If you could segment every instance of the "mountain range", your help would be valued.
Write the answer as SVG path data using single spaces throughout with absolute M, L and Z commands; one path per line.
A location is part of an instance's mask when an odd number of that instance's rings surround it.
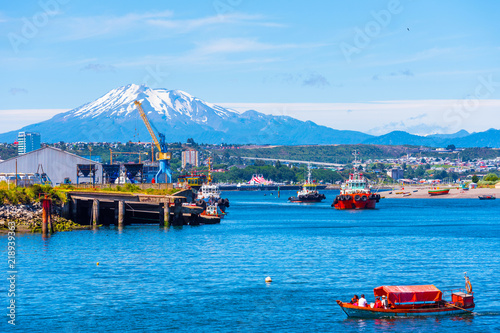
M 58 114 L 49 120 L 26 126 L 18 130 L 0 134 L 0 142 L 14 142 L 19 131 L 41 132 L 42 141 L 50 143 L 61 141 L 70 142 L 106 142 L 151 141 L 150 136 L 134 104 L 134 100 L 139 100 L 150 121 L 158 131 L 166 135 L 167 142 L 185 142 L 189 137 L 200 143 L 272 144 L 281 145 L 316 144 L 379 144 L 400 145 L 404 144 L 440 147 L 452 144 L 458 147 L 500 147 L 500 131 L 493 129 L 478 133 L 469 133 L 463 130 L 454 134 L 419 136 L 400 131 L 396 131 L 380 136 L 375 136 L 355 131 L 333 129 L 310 121 L 301 121 L 291 117 L 268 115 L 252 110 L 241 113 L 206 102 L 180 90 L 152 89 L 143 85 L 131 84 L 112 90 L 96 100 L 69 111 Z

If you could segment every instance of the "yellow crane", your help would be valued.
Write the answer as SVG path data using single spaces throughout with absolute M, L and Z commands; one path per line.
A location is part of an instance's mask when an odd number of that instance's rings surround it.
M 157 158 L 159 165 L 159 169 L 154 179 L 156 183 L 172 183 L 172 173 L 170 169 L 169 162 L 171 158 L 171 154 L 168 150 L 165 140 L 165 135 L 161 133 L 155 128 L 153 129 L 154 126 L 150 123 L 145 112 L 144 111 L 140 102 L 136 100 L 134 103 L 138 110 L 141 117 L 153 140 L 154 144 L 158 148 Z M 157 137 L 158 134 L 159 140 Z

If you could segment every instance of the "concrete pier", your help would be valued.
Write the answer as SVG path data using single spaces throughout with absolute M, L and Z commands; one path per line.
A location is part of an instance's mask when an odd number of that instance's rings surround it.
M 138 194 L 120 193 L 90 192 L 74 191 L 68 193 L 68 206 L 67 210 L 71 213 L 70 217 L 74 222 L 88 225 L 89 223 L 95 227 L 98 225 L 109 225 L 113 224 L 121 228 L 128 224 L 159 224 L 167 227 L 171 225 L 179 226 L 189 224 L 196 224 L 200 223 L 199 214 L 203 213 L 203 208 L 191 205 L 182 205 L 188 201 L 185 196 L 167 196 Z
M 119 200 L 118 203 L 118 221 L 117 221 L 118 226 L 122 226 L 124 225 L 125 215 L 125 203 L 123 200 Z
M 93 201 L 92 210 L 92 218 L 93 226 L 97 226 L 99 223 L 99 213 L 100 213 L 99 209 L 100 203 L 98 199 L 94 199 Z
M 169 203 L 160 203 L 159 208 L 159 220 L 160 226 L 169 227 L 170 225 L 170 218 Z

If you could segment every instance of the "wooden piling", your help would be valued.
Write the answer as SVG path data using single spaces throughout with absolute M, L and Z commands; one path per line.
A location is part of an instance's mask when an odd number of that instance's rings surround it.
M 159 215 L 159 225 L 162 226 L 164 225 L 164 203 L 162 203 L 160 202 L 158 207 Z
M 67 219 L 71 219 L 70 212 L 70 200 L 68 200 L 63 204 L 62 211 L 62 217 L 66 218 Z
M 93 225 L 94 227 L 98 225 L 99 223 L 99 213 L 100 203 L 98 199 L 94 199 L 93 201 L 92 210 L 92 219 Z
M 78 223 L 78 199 L 73 199 L 72 197 L 71 201 L 72 209 L 71 216 L 71 220 L 75 222 L 76 223 Z
M 182 213 L 182 202 L 180 198 L 175 198 L 174 201 L 173 214 L 172 225 L 176 226 L 180 226 L 184 225 L 184 221 Z
M 118 203 L 118 226 L 123 227 L 124 223 L 125 215 L 125 203 L 123 200 L 119 200 Z
M 164 208 L 163 212 L 164 216 L 164 226 L 168 227 L 169 225 L 170 227 L 170 211 L 169 202 L 165 202 L 164 204 Z

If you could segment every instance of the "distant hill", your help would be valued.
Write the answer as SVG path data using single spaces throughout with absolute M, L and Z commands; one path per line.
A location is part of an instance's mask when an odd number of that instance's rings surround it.
M 452 144 L 458 147 L 500 147 L 500 136 L 498 130 L 492 129 L 484 132 L 471 134 L 463 130 L 453 134 L 421 136 L 413 135 L 403 131 L 396 131 L 380 136 L 374 136 L 357 131 L 339 130 L 319 125 L 311 121 L 301 121 L 288 116 L 267 115 L 254 110 L 250 110 L 242 113 L 207 102 L 178 90 L 152 89 L 143 85 L 130 84 L 110 91 L 96 100 L 64 113 L 58 114 L 46 121 L 26 126 L 18 130 L 0 134 L 0 142 L 15 142 L 18 131 L 33 131 L 41 133 L 43 142 L 53 143 L 58 141 L 73 142 L 106 142 L 151 141 L 150 136 L 134 105 L 135 100 L 141 101 L 150 121 L 160 132 L 165 134 L 168 142 L 185 142 L 189 138 L 193 138 L 196 142 L 216 144 L 224 143 L 249 144 L 298 145 L 305 144 L 353 144 L 408 145 L 442 147 Z
M 361 132 L 337 130 L 308 121 L 304 122 L 287 116 L 266 115 L 253 110 L 241 113 L 209 103 L 178 90 L 152 89 L 148 87 L 131 84 L 112 90 L 96 100 L 64 113 L 59 114 L 46 121 L 24 127 L 17 131 L 0 134 L 0 142 L 14 142 L 18 131 L 35 131 L 41 133 L 43 142 L 51 143 L 60 141 L 71 142 L 102 142 L 151 141 L 150 136 L 134 104 L 135 99 L 141 101 L 144 109 L 150 121 L 161 133 L 165 133 L 168 142 L 184 142 L 191 137 L 197 142 L 217 144 L 228 143 L 282 144 L 286 145 L 303 144 L 345 144 L 358 143 L 372 136 Z
M 387 134 L 376 137 L 369 138 L 362 143 L 367 144 L 390 145 L 410 145 L 436 147 L 445 147 L 452 144 L 458 147 L 485 147 L 500 148 L 500 130 L 490 129 L 484 132 L 473 133 L 469 134 L 467 131 L 463 130 L 453 134 L 444 134 L 424 136 L 413 135 L 403 131 L 394 131 Z

